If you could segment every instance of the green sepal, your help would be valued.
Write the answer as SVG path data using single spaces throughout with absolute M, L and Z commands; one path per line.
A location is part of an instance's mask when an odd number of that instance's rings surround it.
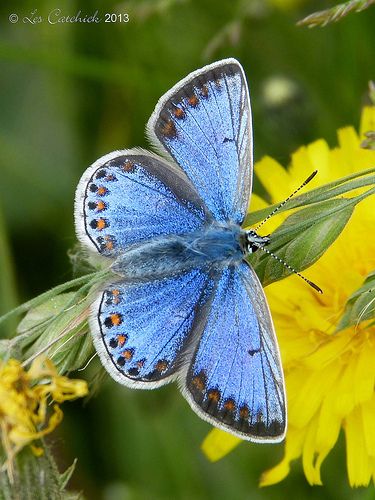
M 332 199 L 354 190 L 375 184 L 375 175 L 370 175 L 375 173 L 375 168 L 369 169 L 354 173 L 294 197 L 279 209 L 278 214 L 283 212 Z M 277 203 L 265 208 L 247 214 L 242 226 L 246 228 L 254 225 L 258 222 L 263 220 L 279 205 Z
M 343 198 L 323 201 L 304 208 L 289 216 L 271 236 L 271 242 L 266 249 L 275 254 L 292 268 L 298 271 L 305 269 L 318 260 L 336 239 L 344 228 L 353 212 L 355 205 L 361 200 L 374 193 L 374 188 L 350 199 Z M 260 249 L 255 254 L 251 255 L 249 259 L 264 286 L 289 275 L 294 272 Z
M 347 301 L 344 313 L 336 329 L 336 332 L 340 331 L 348 327 L 359 324 L 361 321 L 375 320 L 375 271 L 372 271 L 365 280 L 362 286 L 351 295 Z
M 74 291 L 52 297 L 42 304 L 30 310 L 19 325 L 18 331 L 24 338 L 23 342 L 25 349 L 23 358 L 31 358 L 41 352 L 51 359 L 61 374 L 76 370 L 85 364 L 94 351 L 91 338 L 88 334 L 87 318 L 89 313 L 89 302 L 84 299 L 77 303 L 74 299 L 76 295 Z M 25 335 L 30 331 L 30 337 Z M 44 349 L 49 345 L 49 349 Z M 34 337 L 37 332 L 37 338 Z

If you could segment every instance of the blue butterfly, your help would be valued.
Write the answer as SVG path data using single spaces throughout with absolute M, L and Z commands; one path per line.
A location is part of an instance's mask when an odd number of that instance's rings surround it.
M 177 380 L 183 395 L 196 413 L 211 424 L 244 439 L 257 442 L 278 442 L 284 438 L 286 429 L 286 401 L 282 368 L 272 320 L 262 286 L 245 257 L 268 243 L 269 239 L 240 228 L 248 209 L 252 180 L 252 129 L 249 93 L 243 69 L 236 59 L 225 59 L 206 66 L 188 75 L 160 99 L 147 125 L 147 134 L 161 156 L 141 149 L 116 151 L 102 157 L 86 170 L 78 185 L 75 203 L 76 234 L 83 245 L 108 260 L 117 278 L 105 286 L 92 307 L 90 326 L 96 348 L 104 367 L 115 380 L 131 388 L 152 389 Z

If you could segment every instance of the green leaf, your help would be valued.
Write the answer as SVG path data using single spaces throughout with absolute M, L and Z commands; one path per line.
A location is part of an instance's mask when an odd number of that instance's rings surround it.
M 29 311 L 20 324 L 19 331 L 22 335 L 25 351 L 24 357 L 32 359 L 43 352 L 54 362 L 60 373 L 66 373 L 82 367 L 93 353 L 93 346 L 91 338 L 88 334 L 88 327 L 87 320 L 89 303 L 85 300 L 75 301 L 76 293 L 71 292 L 58 295 L 49 299 L 44 303 Z M 37 339 L 34 335 L 27 337 L 27 331 L 38 331 Z
M 52 351 L 52 360 L 57 367 L 60 373 L 68 373 L 83 367 L 89 360 L 95 351 L 91 335 L 89 334 L 87 321 L 82 327 L 82 332 L 77 334 L 71 334 L 75 337 L 68 336 L 68 340 L 64 345 L 63 342 Z
M 297 196 L 293 198 L 279 209 L 278 213 L 324 201 L 340 196 L 351 191 L 371 185 L 375 185 L 375 175 L 370 175 L 375 172 L 375 168 L 371 168 L 350 175 L 334 181 Z M 243 227 L 251 226 L 260 221 L 264 220 L 278 205 L 278 202 L 268 207 L 248 214 L 244 220 Z
M 298 271 L 305 269 L 318 260 L 341 233 L 353 212 L 355 205 L 364 198 L 374 193 L 374 188 L 358 196 L 348 199 L 344 198 L 324 201 L 302 209 L 288 217 L 284 222 L 271 236 L 271 243 L 266 249 L 274 253 L 290 266 Z M 264 286 L 291 274 L 292 271 L 264 252 L 260 250 L 249 259 Z
M 0 342 L 0 360 L 5 361 L 12 357 L 13 358 L 20 359 L 22 355 L 22 352 L 20 346 L 15 343 L 11 340 L 7 339 L 1 339 Z
M 6 500 L 20 499 L 61 500 L 76 500 L 84 498 L 80 493 L 66 491 L 66 486 L 74 471 L 76 460 L 73 463 L 65 472 L 60 473 L 52 456 L 44 441 L 42 441 L 44 452 L 43 456 L 37 457 L 31 452 L 29 447 L 23 449 L 16 457 L 13 463 L 14 475 L 14 481 L 11 483 L 6 473 L 0 473 L 0 498 Z M 3 463 L 5 458 L 2 452 L 1 457 Z
M 41 304 L 29 310 L 23 319 L 22 319 L 17 328 L 17 333 L 22 334 L 42 324 L 49 319 L 52 318 L 62 311 L 68 304 L 75 294 L 72 292 L 67 292 L 50 298 Z
M 356 325 L 363 321 L 371 320 L 375 318 L 375 270 L 369 274 L 361 287 L 349 297 L 346 305 L 344 314 L 341 319 L 336 331 L 340 331 L 350 326 Z
M 77 458 L 75 458 L 71 466 L 68 467 L 65 472 L 61 473 L 59 479 L 60 486 L 60 490 L 63 491 L 67 485 L 73 474 L 77 463 Z
M 22 304 L 0 317 L 0 324 L 8 320 L 26 312 L 33 308 L 45 303 L 48 299 L 64 292 L 67 290 L 81 286 L 75 293 L 74 299 L 77 303 L 82 298 L 87 295 L 90 289 L 108 279 L 111 273 L 108 269 L 104 269 L 80 277 L 57 286 Z
M 1 206 L 0 208 L 0 267 L 1 271 L 0 276 L 0 313 L 4 313 L 6 311 L 15 307 L 17 300 L 17 292 L 12 260 L 5 223 L 2 213 Z M 4 329 L 4 336 L 10 337 L 14 332 L 16 325 L 14 321 L 8 324 Z

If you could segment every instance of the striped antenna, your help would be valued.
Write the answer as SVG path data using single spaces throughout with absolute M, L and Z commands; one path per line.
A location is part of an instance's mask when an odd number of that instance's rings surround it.
M 318 171 L 319 170 L 316 170 L 312 172 L 312 173 L 297 189 L 282 202 L 254 229 L 257 232 L 260 227 L 267 221 L 282 207 L 294 196 L 306 185 L 314 178 Z
M 282 259 L 264 247 L 259 246 L 260 249 L 272 257 L 281 264 L 292 272 L 297 275 L 301 278 L 309 285 L 319 293 L 323 295 L 323 290 L 314 283 L 308 279 L 288 264 Z M 275 208 L 255 229 L 256 232 L 264 223 L 268 220 L 282 207 L 294 196 L 306 185 L 314 178 L 318 171 L 316 169 L 296 190 Z
M 267 254 L 274 258 L 277 261 L 292 272 L 297 275 L 301 278 L 309 285 L 317 291 L 318 293 L 323 294 L 323 290 L 319 287 L 313 282 L 308 279 L 292 267 L 286 263 L 286 262 L 276 255 L 268 250 L 267 248 L 261 246 L 257 247 Z

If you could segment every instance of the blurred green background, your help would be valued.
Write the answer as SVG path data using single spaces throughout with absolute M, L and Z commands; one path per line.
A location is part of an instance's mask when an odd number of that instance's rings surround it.
M 256 159 L 267 153 L 286 165 L 290 154 L 296 147 L 320 137 L 335 145 L 337 127 L 349 124 L 358 125 L 361 105 L 365 102 L 368 80 L 373 77 L 375 9 L 351 15 L 336 25 L 311 30 L 295 26 L 296 21 L 310 12 L 333 5 L 329 1 L 265 0 L 137 0 L 125 2 L 20 0 L 0 3 L 0 312 L 72 277 L 72 267 L 67 253 L 76 243 L 73 225 L 73 202 L 75 187 L 84 169 L 101 155 L 116 149 L 147 145 L 144 134 L 144 126 L 158 98 L 187 73 L 213 60 L 233 56 L 241 61 L 247 74 L 252 98 Z M 65 420 L 51 441 L 61 469 L 67 466 L 78 456 L 79 462 L 70 486 L 92 499 L 278 499 L 283 498 L 374 499 L 374 490 L 350 490 L 347 485 L 343 440 L 323 467 L 323 487 L 310 488 L 304 479 L 300 464 L 296 464 L 287 480 L 277 486 L 259 490 L 256 483 L 262 471 L 276 464 L 282 453 L 282 445 L 243 444 L 218 464 L 209 464 L 198 447 L 211 427 L 194 415 L 174 385 L 152 392 L 130 391 L 109 380 L 83 408 L 81 402 L 65 405 Z M 102 19 L 105 12 L 129 13 L 129 23 L 69 24 L 50 25 L 45 18 L 55 8 L 61 9 L 61 15 L 92 14 L 98 9 Z M 23 23 L 23 18 L 43 16 L 43 23 Z M 20 17 L 14 25 L 8 19 L 12 12 Z M 98 369 L 94 361 L 87 371 Z

